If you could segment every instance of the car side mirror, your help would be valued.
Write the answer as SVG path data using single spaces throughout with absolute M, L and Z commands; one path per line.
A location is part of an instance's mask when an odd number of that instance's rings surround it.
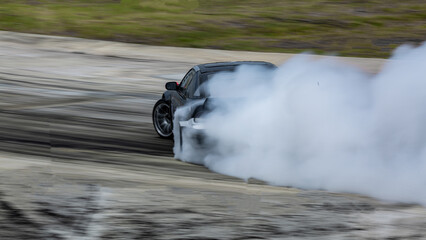
M 178 88 L 178 84 L 175 82 L 167 82 L 165 86 L 166 89 L 169 90 L 177 90 Z

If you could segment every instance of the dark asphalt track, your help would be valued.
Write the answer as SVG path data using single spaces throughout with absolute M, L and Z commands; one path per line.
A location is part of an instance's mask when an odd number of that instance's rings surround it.
M 0 150 L 29 154 L 70 159 L 74 158 L 79 151 L 90 151 L 102 150 L 137 153 L 162 156 L 172 156 L 173 141 L 160 139 L 153 130 L 151 120 L 151 110 L 156 100 L 162 97 L 160 93 L 149 91 L 144 87 L 143 75 L 139 76 L 141 80 L 137 79 L 132 81 L 139 81 L 141 85 L 127 86 L 119 82 L 109 83 L 90 79 L 82 80 L 65 76 L 50 74 L 35 71 L 25 72 L 17 67 L 0 71 L 0 130 L 2 134 L 0 138 Z M 37 59 L 32 59 L 48 66 L 52 60 L 48 58 L 67 56 L 68 59 L 73 59 L 72 63 L 91 62 L 111 62 L 109 67 L 114 67 L 115 62 L 122 65 L 140 65 L 142 69 L 144 64 L 134 60 L 101 56 L 90 56 L 79 54 L 47 53 L 37 53 Z M 67 66 L 74 71 L 79 71 L 80 64 L 76 66 Z M 158 76 L 162 69 L 158 68 Z M 16 59 L 18 65 L 20 59 Z
M 61 38 L 0 32 L 0 239 L 421 239 L 425 238 L 426 212 L 424 207 L 408 204 L 387 203 L 361 196 L 269 186 L 252 179 L 246 181 L 210 172 L 205 167 L 180 162 L 172 158 L 173 141 L 159 138 L 153 130 L 151 119 L 152 107 L 163 91 L 165 82 L 179 79 L 190 67 L 198 63 L 228 60 L 263 60 L 275 62 L 279 57 L 285 59 L 288 55 L 262 54 L 241 52 L 242 59 L 237 59 L 234 52 L 141 46 L 67 38 Z M 377 69 L 379 60 L 353 60 Z

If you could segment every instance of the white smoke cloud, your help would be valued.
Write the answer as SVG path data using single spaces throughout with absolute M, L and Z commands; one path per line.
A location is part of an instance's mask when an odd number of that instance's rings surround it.
M 193 142 L 194 132 L 187 131 L 182 137 L 184 141 L 182 151 L 175 145 L 176 157 L 182 160 L 203 164 L 214 171 L 246 179 L 253 177 L 275 185 L 365 194 L 385 200 L 419 203 L 426 206 L 426 43 L 417 48 L 403 46 L 397 49 L 394 55 L 383 68 L 381 72 L 375 75 L 366 74 L 359 70 L 330 60 L 315 60 L 306 55 L 298 55 L 273 71 L 246 66 L 241 67 L 231 76 L 227 74 L 218 75 L 209 82 L 208 89 L 212 96 L 220 100 L 216 109 L 205 117 L 203 124 L 204 131 L 210 144 L 203 148 Z M 175 131 L 176 138 L 181 137 Z

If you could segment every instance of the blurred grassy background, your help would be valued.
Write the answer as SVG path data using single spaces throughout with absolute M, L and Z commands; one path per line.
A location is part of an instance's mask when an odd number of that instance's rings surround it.
M 375 57 L 388 57 L 394 48 L 403 43 L 418 44 L 426 40 L 426 3 L 422 0 L 290 0 L 116 0 L 0 0 L 0 30 L 70 36 L 146 44 L 221 49 L 284 52 L 296 52 L 307 51 L 348 56 Z

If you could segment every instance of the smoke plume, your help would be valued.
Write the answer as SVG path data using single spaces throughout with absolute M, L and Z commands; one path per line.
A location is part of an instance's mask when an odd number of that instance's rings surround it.
M 378 198 L 393 201 L 426 204 L 426 43 L 419 47 L 403 46 L 397 49 L 392 57 L 378 74 L 372 75 L 335 61 L 314 59 L 307 55 L 296 56 L 274 71 L 242 65 L 236 72 L 219 74 L 208 82 L 207 88 L 212 98 L 217 99 L 214 110 L 203 118 L 203 133 L 207 136 L 202 147 L 192 142 L 197 131 L 187 131 L 181 136 L 175 131 L 176 143 L 180 143 L 178 138 L 182 137 L 182 148 L 175 147 L 176 157 L 184 161 L 202 164 L 217 172 L 246 179 L 257 178 L 274 185 L 364 194 Z M 177 111 L 177 116 L 181 115 L 185 108 Z

